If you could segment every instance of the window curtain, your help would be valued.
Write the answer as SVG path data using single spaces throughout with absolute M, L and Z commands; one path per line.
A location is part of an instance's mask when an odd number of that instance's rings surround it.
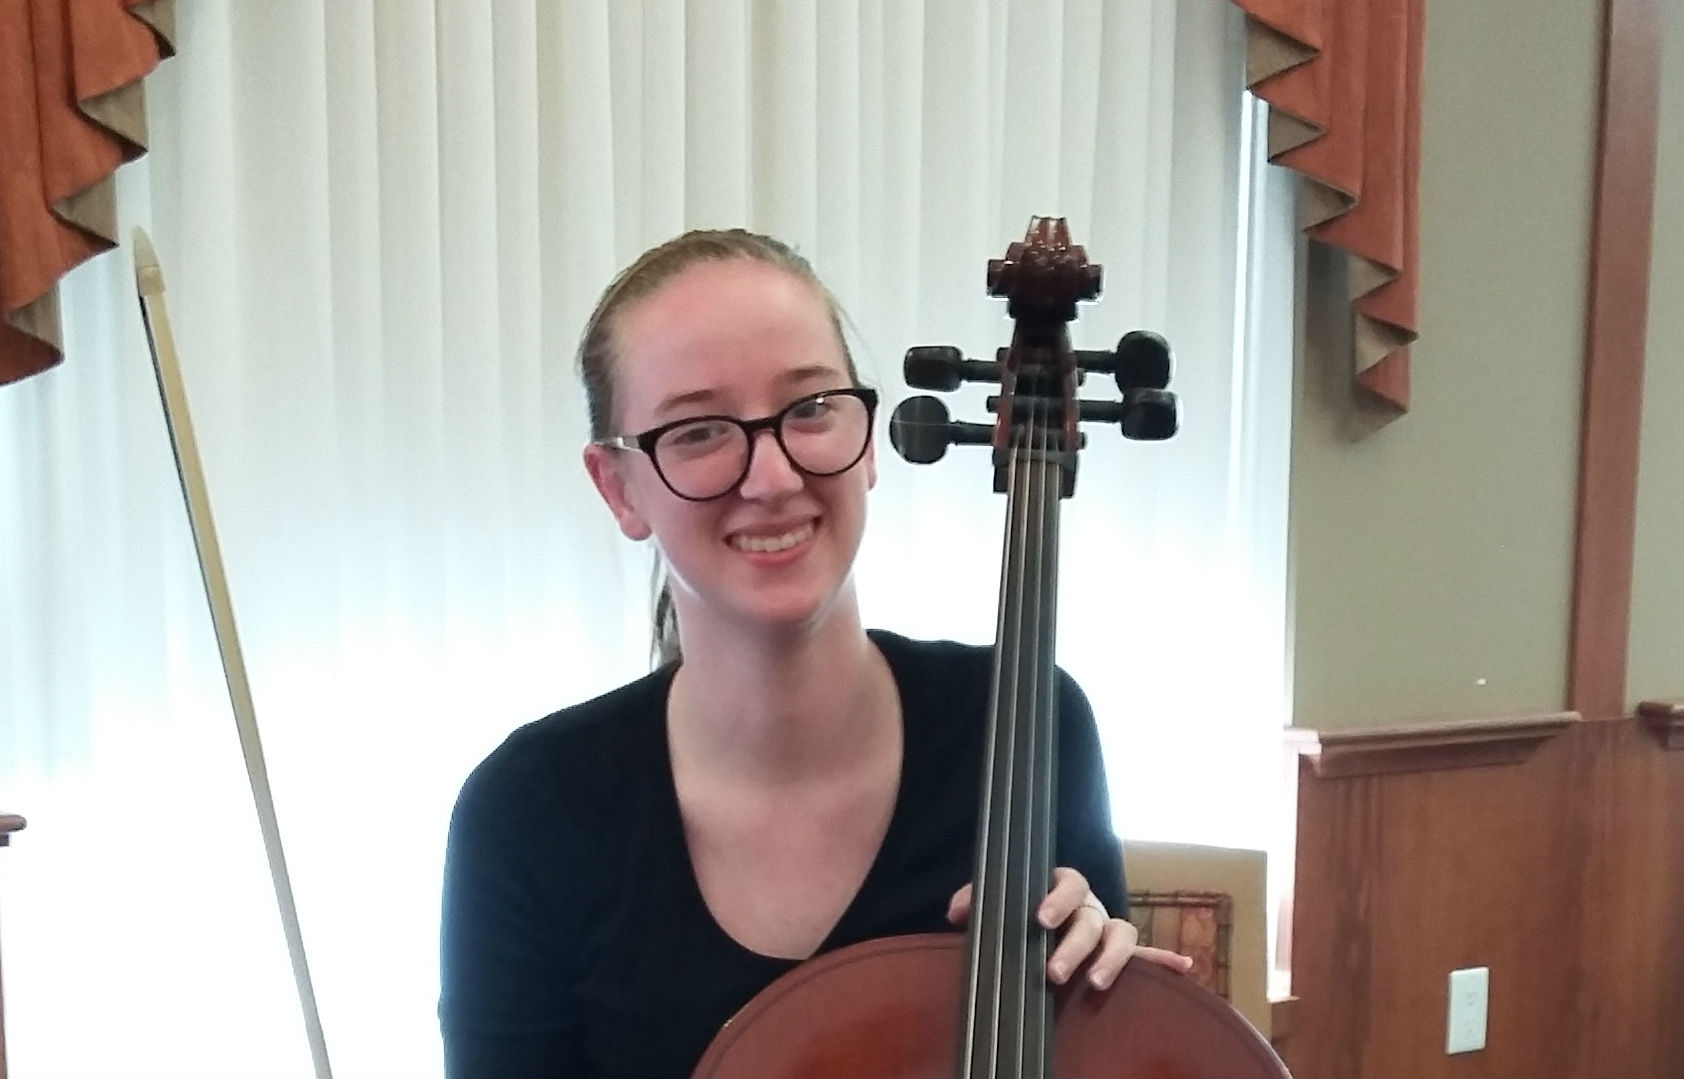
M 147 141 L 142 80 L 172 51 L 173 0 L 20 0 L 0 6 L 0 159 L 6 163 L 0 170 L 0 386 L 53 366 L 62 356 L 57 282 L 70 268 L 117 243 L 113 174 L 122 163 L 143 154 Z
M 1269 145 L 1271 160 L 1303 174 L 1301 220 L 1313 239 L 1348 253 L 1347 286 L 1353 312 L 1355 377 L 1366 398 L 1397 414 L 1409 408 L 1409 345 L 1417 336 L 1418 227 L 1417 219 L 1424 0 L 1234 0 L 1247 15 L 1247 84 L 1271 106 Z
M 1249 362 L 1243 296 L 1256 281 L 1292 281 L 1291 261 L 1262 270 L 1244 183 L 1243 20 L 1225 0 L 911 0 L 575 0 L 199 2 L 178 10 L 178 57 L 148 80 L 152 151 L 118 175 L 119 224 L 146 226 L 159 252 L 330 1054 L 338 1075 L 436 1074 L 437 900 L 446 817 L 467 770 L 515 727 L 647 670 L 650 552 L 619 537 L 579 465 L 587 421 L 571 358 L 581 321 L 613 272 L 647 246 L 689 227 L 744 224 L 783 236 L 809 255 L 846 307 L 864 376 L 897 402 L 906 346 L 952 343 L 981 358 L 1006 341 L 1010 323 L 983 290 L 984 266 L 1038 214 L 1063 214 L 1106 276 L 1103 302 L 1082 307 L 1075 345 L 1102 349 L 1136 326 L 1163 331 L 1177 349 L 1183 432 L 1158 445 L 1095 428 L 1065 515 L 1059 657 L 1087 690 L 1103 726 L 1118 830 L 1132 837 L 1263 846 L 1282 721 L 1286 376 Z M 302 1075 L 311 1067 L 127 264 L 111 255 L 78 268 L 63 284 L 65 364 L 0 390 L 0 802 L 30 818 L 30 839 L 0 860 L 9 1047 L 17 1075 Z M 957 448 L 939 466 L 906 466 L 880 437 L 880 474 L 857 575 L 867 622 L 915 635 L 991 640 L 1003 509 L 982 453 Z M 968 387 L 950 400 L 956 416 L 980 420 L 986 387 Z

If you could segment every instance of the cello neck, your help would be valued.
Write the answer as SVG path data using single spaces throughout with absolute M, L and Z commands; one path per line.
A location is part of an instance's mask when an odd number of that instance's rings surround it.
M 1066 462 L 1058 425 L 1031 424 L 1020 443 L 998 451 L 1007 480 L 1008 508 L 980 807 L 961 1052 L 962 1074 L 970 1079 L 1046 1076 L 1051 1060 L 1052 1000 L 1046 977 L 1051 935 L 1039 925 L 1035 914 L 1048 889 L 1054 866 L 1057 697 L 1055 670 L 1056 585 L 1061 474 Z

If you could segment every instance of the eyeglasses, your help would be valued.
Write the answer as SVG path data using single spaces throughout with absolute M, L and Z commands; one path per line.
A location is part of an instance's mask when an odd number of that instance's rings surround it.
M 737 488 L 748 475 L 759 431 L 770 430 L 793 467 L 808 476 L 821 477 L 837 475 L 853 467 L 865 455 L 878 398 L 874 389 L 857 387 L 820 392 L 799 398 L 772 415 L 750 421 L 721 415 L 684 418 L 637 434 L 601 439 L 599 445 L 640 451 L 649 457 L 659 477 L 674 494 L 691 502 L 719 499 Z

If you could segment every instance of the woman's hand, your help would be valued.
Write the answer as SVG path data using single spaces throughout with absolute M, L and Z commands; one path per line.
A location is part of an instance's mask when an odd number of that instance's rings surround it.
M 1040 924 L 1051 931 L 1063 927 L 1062 937 L 1050 957 L 1047 970 L 1049 981 L 1062 986 L 1085 959 L 1094 958 L 1086 976 L 1095 989 L 1108 989 L 1126 963 L 1135 956 L 1184 974 L 1192 967 L 1192 958 L 1160 948 L 1137 946 L 1138 930 L 1126 920 L 1111 917 L 1091 890 L 1085 877 L 1073 868 L 1059 867 L 1054 872 L 1052 889 L 1037 911 Z M 954 894 L 946 917 L 956 925 L 963 925 L 970 913 L 972 885 L 966 884 Z

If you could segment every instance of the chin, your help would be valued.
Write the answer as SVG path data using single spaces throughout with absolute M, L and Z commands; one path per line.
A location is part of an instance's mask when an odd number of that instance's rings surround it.
M 758 627 L 777 633 L 789 633 L 815 629 L 829 620 L 836 612 L 838 606 L 833 597 L 824 601 L 793 601 L 785 603 L 756 604 L 742 611 L 739 617 L 745 627 Z
M 780 635 L 812 632 L 855 609 L 852 580 L 848 577 L 839 587 L 816 594 L 810 590 L 804 593 L 794 592 L 782 596 L 762 594 L 737 607 L 734 619 L 740 630 L 752 633 L 757 631 Z

